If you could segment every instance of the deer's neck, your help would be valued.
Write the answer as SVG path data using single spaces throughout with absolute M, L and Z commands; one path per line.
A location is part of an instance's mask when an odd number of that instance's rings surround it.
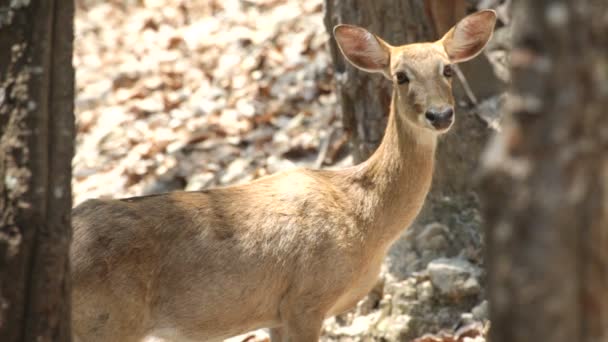
M 356 204 L 355 211 L 362 221 L 370 236 L 376 239 L 380 239 L 382 243 L 390 243 L 399 236 L 404 229 L 411 223 L 420 210 L 431 185 L 437 137 L 435 133 L 425 129 L 413 126 L 405 117 L 404 113 L 399 113 L 396 100 L 397 94 L 394 93 L 390 114 L 385 134 L 381 144 L 374 154 L 365 162 L 354 168 L 350 178 L 350 189 L 355 189 L 352 194 Z

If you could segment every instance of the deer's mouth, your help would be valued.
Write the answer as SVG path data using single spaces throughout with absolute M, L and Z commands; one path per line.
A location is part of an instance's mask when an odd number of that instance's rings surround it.
M 432 122 L 427 121 L 431 127 L 432 126 L 435 130 L 442 132 L 449 130 L 453 123 L 453 119 L 449 119 L 449 120 L 436 121 Z

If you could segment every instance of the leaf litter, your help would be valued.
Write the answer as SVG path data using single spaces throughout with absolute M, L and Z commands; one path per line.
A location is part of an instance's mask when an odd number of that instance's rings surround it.
M 73 184 L 75 205 L 88 198 L 131 196 L 185 189 L 193 190 L 248 181 L 287 168 L 325 166 L 340 162 L 344 164 L 346 141 L 343 137 L 333 86 L 332 64 L 327 49 L 328 36 L 322 22 L 322 1 L 252 0 L 206 1 L 202 2 L 181 0 L 105 1 L 80 0 L 76 17 L 75 64 L 77 87 L 76 110 L 78 131 Z M 320 155 L 323 144 L 331 146 Z

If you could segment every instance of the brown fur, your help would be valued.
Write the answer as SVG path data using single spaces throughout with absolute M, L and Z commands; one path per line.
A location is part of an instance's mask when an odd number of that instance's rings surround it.
M 389 53 L 391 63 L 366 63 L 383 67 L 382 73 L 393 80 L 394 71 L 407 70 L 412 79 L 408 85 L 395 84 L 388 126 L 382 144 L 369 160 L 357 166 L 337 171 L 299 169 L 280 173 L 242 185 L 192 192 L 181 192 L 116 200 L 89 200 L 73 210 L 74 240 L 71 253 L 73 280 L 73 329 L 76 340 L 85 342 L 136 341 L 215 341 L 261 327 L 270 327 L 273 341 L 309 342 L 318 340 L 323 319 L 349 309 L 373 287 L 388 247 L 414 219 L 422 206 L 431 183 L 438 132 L 423 119 L 425 109 L 434 106 L 453 105 L 450 82 L 441 75 L 440 64 L 450 63 L 444 41 L 392 47 L 377 38 L 382 50 Z

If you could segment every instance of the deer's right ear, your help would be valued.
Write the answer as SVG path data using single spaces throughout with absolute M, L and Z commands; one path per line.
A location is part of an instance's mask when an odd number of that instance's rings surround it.
M 389 74 L 390 50 L 390 46 L 375 35 L 362 28 L 356 26 L 341 24 L 334 27 L 334 34 L 337 44 L 345 58 L 354 66 L 365 71 L 372 72 L 379 72 L 390 78 Z

